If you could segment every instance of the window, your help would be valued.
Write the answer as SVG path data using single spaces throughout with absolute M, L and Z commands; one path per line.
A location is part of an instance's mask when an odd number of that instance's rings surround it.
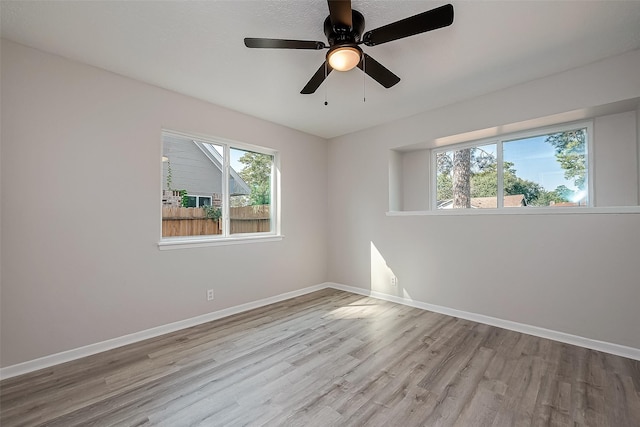
M 473 209 L 547 207 L 583 207 L 591 204 L 589 177 L 588 139 L 590 124 L 583 124 L 534 132 L 521 133 L 488 141 L 481 141 L 433 150 L 432 155 L 433 173 L 432 202 L 436 209 Z
M 162 240 L 173 240 L 205 236 L 212 239 L 276 234 L 276 206 L 273 202 L 276 198 L 276 170 L 278 153 L 269 149 L 211 138 L 196 137 L 165 131 L 162 135 L 163 150 L 162 161 Z
M 185 207 L 196 207 L 211 206 L 211 197 L 206 196 L 188 195 L 187 195 L 185 200 L 186 204 Z

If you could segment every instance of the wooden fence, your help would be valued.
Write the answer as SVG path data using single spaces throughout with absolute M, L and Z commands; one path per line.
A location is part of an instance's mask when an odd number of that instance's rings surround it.
M 242 233 L 269 232 L 271 224 L 270 215 L 270 205 L 255 205 L 257 206 L 234 207 L 230 207 L 230 234 Z
M 204 208 L 190 208 L 170 206 L 163 206 L 162 211 L 162 237 L 211 235 L 222 234 L 222 220 L 215 220 L 207 218 Z M 235 207 L 230 208 L 230 216 L 231 234 L 244 233 L 266 232 L 270 231 L 270 205 L 259 205 L 257 206 Z

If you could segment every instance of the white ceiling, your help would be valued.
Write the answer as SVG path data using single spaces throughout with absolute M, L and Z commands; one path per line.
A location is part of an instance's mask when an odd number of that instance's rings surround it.
M 401 83 L 386 90 L 357 69 L 345 73 L 333 72 L 314 95 L 300 95 L 300 90 L 323 62 L 325 51 L 254 49 L 244 48 L 243 37 L 260 37 L 327 41 L 321 27 L 329 11 L 324 0 L 268 1 L 1 1 L 1 33 L 4 38 L 86 63 L 328 139 L 586 64 L 613 55 L 640 48 L 640 1 L 453 1 L 455 16 L 453 26 L 373 47 L 364 47 L 365 51 L 400 77 Z M 441 5 L 447 1 L 407 1 L 353 0 L 351 5 L 365 15 L 366 31 Z

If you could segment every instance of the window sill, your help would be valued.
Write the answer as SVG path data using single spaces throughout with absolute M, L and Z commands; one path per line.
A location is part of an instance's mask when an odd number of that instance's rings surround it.
M 386 212 L 386 216 L 449 216 L 472 215 L 564 215 L 568 214 L 572 215 L 595 214 L 640 214 L 640 206 L 621 206 L 617 207 L 569 207 L 547 208 L 543 207 L 535 208 L 512 208 L 490 209 L 453 209 L 426 211 L 392 211 Z
M 243 236 L 220 238 L 203 237 L 183 238 L 174 238 L 162 240 L 158 243 L 158 248 L 161 250 L 167 250 L 193 248 L 202 247 L 219 246 L 267 242 L 281 241 L 284 237 L 283 235 L 279 235 L 269 234 L 270 235 L 248 236 Z

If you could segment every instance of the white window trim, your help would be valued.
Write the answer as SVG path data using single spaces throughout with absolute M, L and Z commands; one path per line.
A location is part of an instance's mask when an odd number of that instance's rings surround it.
M 234 235 L 232 237 L 212 238 L 205 236 L 185 237 L 165 238 L 158 243 L 159 250 L 167 250 L 182 249 L 204 247 L 221 246 L 250 243 L 271 242 L 281 241 L 286 236 L 273 234 L 266 235 L 263 233 L 248 234 Z
M 594 162 L 593 120 L 588 120 L 561 124 L 505 134 L 489 138 L 469 141 L 461 143 L 448 145 L 432 149 L 430 154 L 431 158 L 431 172 L 429 176 L 430 184 L 429 211 L 445 215 L 459 214 L 459 211 L 470 211 L 465 214 L 482 214 L 508 211 L 510 213 L 525 211 L 529 213 L 579 213 L 572 210 L 584 211 L 596 209 L 594 189 Z M 437 154 L 449 151 L 454 151 L 486 145 L 496 144 L 497 164 L 501 165 L 503 161 L 503 143 L 511 140 L 522 139 L 556 133 L 581 128 L 587 128 L 587 145 L 586 149 L 587 161 L 588 207 L 556 207 L 552 208 L 538 207 L 529 207 L 517 209 L 511 208 L 504 208 L 503 168 L 497 167 L 497 209 L 437 209 Z M 397 212 L 387 212 L 387 215 L 395 216 Z
M 188 194 L 185 196 L 190 197 L 194 197 L 196 200 L 196 206 L 199 206 L 199 202 L 201 198 L 205 198 L 210 200 L 211 204 L 213 201 L 213 200 L 212 196 L 203 195 L 195 194 Z
M 223 217 L 225 221 L 222 235 L 194 236 L 162 237 L 162 212 L 160 208 L 160 240 L 157 244 L 160 250 L 215 246 L 250 243 L 280 241 L 285 237 L 281 234 L 280 213 L 281 200 L 280 193 L 281 181 L 280 156 L 277 150 L 218 137 L 206 136 L 190 133 L 186 133 L 162 128 L 161 136 L 168 135 L 196 140 L 223 146 L 222 197 Z M 228 190 L 230 166 L 230 152 L 231 148 L 250 151 L 273 156 L 273 164 L 271 178 L 271 187 L 270 224 L 271 228 L 270 232 L 244 233 L 230 234 L 229 201 L 227 196 Z M 162 191 L 162 161 L 160 165 L 161 187 Z M 163 144 L 160 144 L 160 158 L 162 158 Z

